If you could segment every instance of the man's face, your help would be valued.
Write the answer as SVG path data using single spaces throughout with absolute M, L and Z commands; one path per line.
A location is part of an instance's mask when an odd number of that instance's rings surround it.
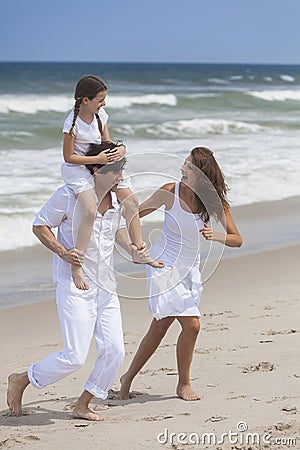
M 122 181 L 123 179 L 123 172 L 124 171 L 120 170 L 116 172 L 110 171 L 106 173 L 101 173 L 101 169 L 99 169 L 95 174 L 101 185 L 101 187 L 105 188 L 108 191 L 115 191 L 117 188 L 118 183 Z

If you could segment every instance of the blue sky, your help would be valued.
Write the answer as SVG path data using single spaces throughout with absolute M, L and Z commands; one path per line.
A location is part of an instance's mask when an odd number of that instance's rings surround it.
M 176 62 L 265 63 L 300 64 L 300 0 L 112 0 L 48 0 L 1 0 L 0 9 L 1 16 L 0 39 L 0 61 L 55 61 Z

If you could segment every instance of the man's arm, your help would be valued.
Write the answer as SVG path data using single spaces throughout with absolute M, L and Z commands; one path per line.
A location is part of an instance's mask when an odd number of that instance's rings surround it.
M 40 242 L 53 252 L 55 253 L 68 263 L 80 266 L 82 265 L 84 257 L 84 253 L 80 251 L 75 249 L 75 248 L 67 250 L 61 243 L 59 243 L 51 230 L 48 226 L 42 225 L 33 225 L 32 231 L 36 235 Z
M 83 256 L 80 252 L 73 248 L 67 249 L 58 241 L 52 231 L 52 228 L 56 228 L 60 226 L 63 220 L 65 220 L 68 214 L 68 210 L 70 201 L 70 192 L 64 185 L 56 191 L 36 215 L 32 229 L 34 233 L 43 245 L 59 256 L 67 262 L 76 265 L 81 265 L 83 261 Z

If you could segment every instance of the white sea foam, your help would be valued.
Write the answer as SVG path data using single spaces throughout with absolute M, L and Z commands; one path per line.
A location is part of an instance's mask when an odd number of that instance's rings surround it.
M 6 114 L 10 112 L 15 112 L 25 114 L 35 114 L 39 112 L 43 111 L 66 112 L 72 108 L 74 104 L 72 97 L 63 95 L 23 95 L 9 95 L 5 94 L 0 96 L 0 113 Z
M 129 107 L 133 105 L 143 105 L 158 104 L 163 105 L 176 106 L 177 102 L 176 96 L 172 94 L 146 94 L 148 95 L 134 96 L 108 96 L 107 101 L 107 105 L 111 108 L 122 108 Z
M 189 120 L 167 121 L 160 124 L 154 125 L 141 124 L 135 126 L 127 125 L 117 128 L 118 133 L 132 136 L 136 134 L 139 135 L 141 132 L 150 136 L 156 136 L 178 138 L 182 137 L 184 135 L 188 135 L 191 139 L 205 135 L 218 134 L 235 134 L 256 133 L 265 130 L 266 128 L 254 123 L 248 123 L 240 121 L 233 121 L 222 119 L 191 119 Z
M 33 235 L 32 230 L 33 215 L 18 215 L 6 216 L 0 215 L 0 249 L 1 251 L 14 249 L 22 247 L 27 247 L 32 246 L 38 243 L 37 238 Z
M 284 81 L 290 82 L 294 82 L 295 80 L 295 78 L 294 77 L 289 75 L 282 74 L 278 76 L 280 77 L 279 78 L 283 80 Z
M 243 76 L 241 75 L 233 75 L 235 76 L 230 76 L 229 79 L 233 81 L 237 80 L 236 81 L 244 79 L 243 78 Z
M 290 90 L 284 89 L 286 90 L 274 90 L 252 91 L 247 91 L 246 94 L 266 101 L 284 101 L 289 100 L 296 101 L 300 101 L 300 90 Z
M 226 84 L 230 83 L 226 80 L 217 78 L 209 78 L 207 81 L 211 82 L 209 83 L 220 84 Z

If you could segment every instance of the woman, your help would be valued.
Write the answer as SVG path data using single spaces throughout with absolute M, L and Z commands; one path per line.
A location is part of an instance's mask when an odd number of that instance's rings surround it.
M 165 216 L 162 234 L 151 250 L 151 256 L 156 259 L 162 259 L 165 263 L 165 269 L 147 268 L 147 277 L 149 297 L 149 308 L 154 317 L 147 333 L 142 340 L 138 349 L 128 370 L 121 378 L 120 398 L 128 400 L 130 387 L 134 378 L 156 350 L 169 327 L 176 318 L 179 322 L 182 329 L 177 342 L 177 362 L 179 378 L 176 391 L 179 398 L 186 400 L 200 400 L 200 396 L 192 390 L 190 382 L 190 368 L 195 344 L 200 328 L 200 313 L 198 307 L 202 291 L 201 278 L 199 270 L 201 236 L 207 240 L 216 241 L 231 247 L 240 247 L 242 243 L 242 238 L 233 220 L 228 202 L 226 198 L 227 190 L 223 174 L 214 157 L 212 151 L 205 147 L 195 147 L 186 159 L 181 169 L 182 175 L 180 182 L 166 184 L 140 205 L 140 217 L 144 217 L 164 205 L 165 209 Z M 226 233 L 215 232 L 208 224 L 211 216 L 221 222 Z

